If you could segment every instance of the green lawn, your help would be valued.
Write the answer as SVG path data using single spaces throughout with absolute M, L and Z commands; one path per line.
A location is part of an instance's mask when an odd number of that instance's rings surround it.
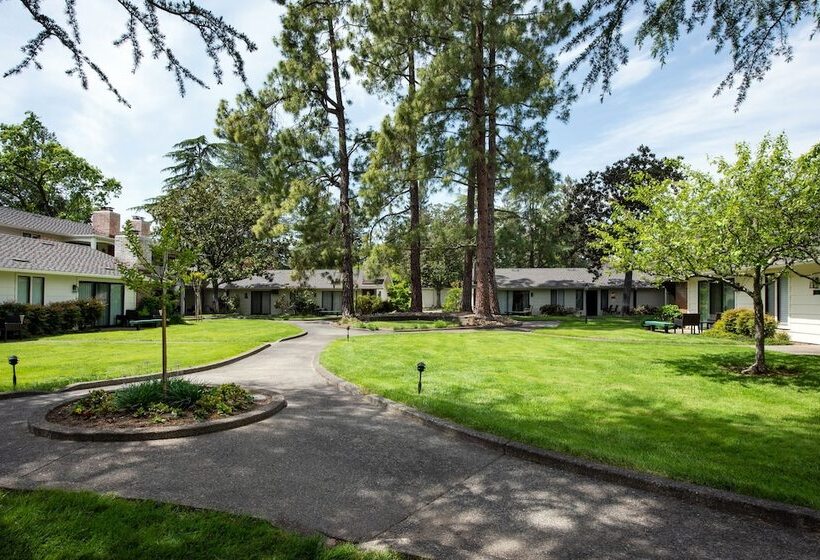
M 820 508 L 820 357 L 768 353 L 769 362 L 798 371 L 796 375 L 774 378 L 752 378 L 734 372 L 735 368 L 752 362 L 753 350 L 746 344 L 697 336 L 645 332 L 634 319 L 607 318 L 584 324 L 582 320 L 566 320 L 560 327 L 528 333 L 495 332 L 477 333 L 423 333 L 413 336 L 374 336 L 334 342 L 320 359 L 328 369 L 369 390 L 468 426 L 534 445 L 742 493 Z M 416 395 L 416 362 L 427 363 L 422 396 Z
M 20 361 L 18 368 L 18 389 L 32 389 L 51 390 L 74 382 L 151 373 L 161 371 L 161 328 L 137 330 L 124 330 L 71 334 L 34 339 L 14 340 L 0 344 L 3 360 L 9 355 L 17 355 Z M 301 332 L 297 326 L 281 321 L 242 319 L 213 319 L 168 327 L 168 364 L 170 369 L 199 365 L 234 356 L 262 344 Z M 11 368 L 0 362 L 0 391 L 12 390 Z
M 386 553 L 363 552 L 349 544 L 327 549 L 321 537 L 306 537 L 286 532 L 258 519 L 147 501 L 128 500 L 84 492 L 44 491 L 9 491 L 0 489 L 0 558 L 22 560 L 33 559 L 180 560 L 194 559 L 295 560 L 398 560 L 398 556 Z

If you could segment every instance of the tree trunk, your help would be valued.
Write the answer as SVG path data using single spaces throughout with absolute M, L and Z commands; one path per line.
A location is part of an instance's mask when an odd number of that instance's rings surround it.
M 489 222 L 487 236 L 490 269 L 488 273 L 490 286 L 489 287 L 490 306 L 493 315 L 500 315 L 500 308 L 497 295 L 497 282 L 495 270 L 495 197 L 497 177 L 497 117 L 495 69 L 496 59 L 495 39 L 494 34 L 489 33 L 490 47 L 488 53 L 487 96 L 488 121 L 487 130 L 487 159 L 488 181 L 487 214 Z
M 183 318 L 186 313 L 186 285 L 184 282 L 180 282 L 180 305 L 179 303 L 180 310 L 180 314 Z
M 350 205 L 349 196 L 350 183 L 349 156 L 347 146 L 345 111 L 338 58 L 338 49 L 335 36 L 334 23 L 333 18 L 327 18 L 328 32 L 328 41 L 330 49 L 335 101 L 334 110 L 337 122 L 338 136 L 338 156 L 340 176 L 339 181 L 340 197 L 339 206 L 343 241 L 342 272 L 342 291 L 341 312 L 343 317 L 351 317 L 354 313 L 353 249 Z
M 163 395 L 167 398 L 168 386 L 167 355 L 167 287 L 164 278 L 162 282 L 161 301 L 161 333 L 162 383 Z M 168 257 L 166 251 L 163 258 L 163 270 L 167 271 L 167 261 Z
M 469 238 L 466 244 L 463 266 L 462 279 L 462 289 L 460 310 L 464 312 L 472 311 L 473 306 L 472 293 L 475 250 L 475 240 L 476 240 L 474 228 L 475 220 L 475 177 L 474 166 L 471 166 L 471 170 L 469 174 L 467 190 L 466 211 L 466 228 L 469 233 Z
M 621 315 L 628 315 L 632 305 L 633 279 L 633 270 L 625 271 L 624 280 L 624 285 L 622 298 Z
M 486 158 L 486 125 L 484 58 L 484 16 L 482 8 L 479 4 L 473 15 L 473 46 L 471 137 L 472 158 L 475 164 L 476 172 L 477 243 L 476 248 L 476 274 L 473 313 L 480 318 L 491 318 L 493 313 L 492 296 L 492 241 L 490 235 L 491 220 L 488 214 L 490 189 Z
M 438 287 L 437 289 L 436 287 L 436 307 L 437 309 L 441 309 L 442 305 L 441 300 L 441 292 L 442 288 Z
M 763 374 L 767 373 L 767 368 L 765 360 L 765 312 L 763 296 L 762 292 L 764 287 L 763 278 L 763 272 L 761 268 L 757 266 L 753 280 L 753 308 L 755 320 L 755 362 L 743 372 L 751 374 Z
M 213 303 L 213 313 L 220 313 L 219 291 L 218 287 L 219 283 L 217 278 L 212 278 L 211 283 L 212 281 L 212 287 L 213 295 L 212 293 Z
M 423 307 L 422 293 L 420 219 L 420 184 L 417 167 L 418 157 L 417 137 L 415 128 L 417 123 L 413 122 L 410 127 L 410 183 L 409 187 L 410 201 L 410 279 L 411 303 L 410 310 L 414 312 L 421 312 Z M 412 47 L 408 52 L 408 100 L 411 104 L 416 92 L 415 73 L 415 57 Z

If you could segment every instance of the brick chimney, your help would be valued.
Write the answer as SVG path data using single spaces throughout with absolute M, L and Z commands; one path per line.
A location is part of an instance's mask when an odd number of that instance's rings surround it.
M 146 220 L 141 216 L 135 215 L 129 220 L 134 230 L 142 237 L 146 237 L 150 236 L 150 228 L 151 222 Z
M 91 223 L 94 234 L 112 238 L 120 233 L 120 215 L 113 211 L 112 207 L 103 207 L 91 214 Z
M 151 261 L 150 236 L 150 223 L 141 216 L 134 216 L 125 222 L 130 223 L 139 236 L 139 242 L 142 253 Z M 127 240 L 124 234 L 118 233 L 115 238 L 115 242 L 114 255 L 117 260 L 129 266 L 135 264 L 138 260 L 128 246 Z

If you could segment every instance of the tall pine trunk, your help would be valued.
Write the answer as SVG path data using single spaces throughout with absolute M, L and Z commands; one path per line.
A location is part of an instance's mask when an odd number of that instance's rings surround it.
M 475 291 L 473 313 L 480 318 L 491 318 L 493 313 L 491 297 L 492 289 L 492 281 L 490 277 L 492 270 L 492 241 L 490 235 L 491 220 L 488 214 L 490 207 L 489 201 L 490 189 L 486 158 L 486 124 L 484 58 L 484 18 L 483 7 L 480 5 L 475 8 L 473 15 L 473 46 L 471 136 L 471 151 L 476 170 L 476 190 L 477 234 Z
M 416 123 L 412 122 L 410 129 L 410 183 L 409 187 L 410 209 L 410 267 L 411 311 L 421 312 L 423 308 L 422 291 L 421 264 L 420 200 L 420 182 L 418 178 L 418 143 L 416 131 Z M 408 50 L 408 99 L 412 104 L 416 91 L 415 64 L 415 54 L 412 48 Z
M 460 310 L 464 312 L 470 312 L 473 308 L 473 302 L 472 295 L 476 237 L 474 228 L 475 222 L 475 166 L 471 165 L 467 183 L 466 215 L 465 224 L 469 237 L 465 246 L 465 250 L 462 275 L 462 289 Z
M 490 284 L 490 303 L 492 314 L 497 315 L 501 313 L 497 295 L 497 282 L 495 270 L 495 198 L 497 175 L 498 156 L 497 143 L 497 117 L 495 69 L 496 57 L 495 38 L 492 32 L 488 34 L 490 45 L 488 53 L 487 92 L 487 107 L 488 113 L 487 136 L 488 140 L 487 155 L 488 181 L 487 212 L 489 221 L 488 232 L 488 249 L 490 256 L 489 280 Z M 494 6 L 494 2 L 490 5 Z
M 338 48 L 335 35 L 334 22 L 332 18 L 327 18 L 328 40 L 330 50 L 334 91 L 334 108 L 333 112 L 336 116 L 338 135 L 339 187 L 340 193 L 339 208 L 342 231 L 343 251 L 341 271 L 342 275 L 342 291 L 341 312 L 343 317 L 351 317 L 354 312 L 354 302 L 353 251 L 350 203 L 349 197 L 350 181 L 349 158 L 347 143 L 345 109 L 338 58 Z
M 629 270 L 625 272 L 624 279 L 624 285 L 622 297 L 621 315 L 628 315 L 632 305 L 633 279 L 633 270 Z

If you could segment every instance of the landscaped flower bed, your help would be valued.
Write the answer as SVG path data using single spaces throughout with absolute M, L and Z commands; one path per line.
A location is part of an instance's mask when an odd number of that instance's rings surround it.
M 64 404 L 52 410 L 46 417 L 48 421 L 63 425 L 93 427 L 135 428 L 162 425 L 184 425 L 217 418 L 231 416 L 251 410 L 268 401 L 255 399 L 253 394 L 236 384 L 225 384 L 217 386 L 209 386 L 182 379 L 170 379 L 168 383 L 168 390 L 164 393 L 161 381 L 150 381 L 128 386 L 115 391 L 94 390 L 82 398 Z

